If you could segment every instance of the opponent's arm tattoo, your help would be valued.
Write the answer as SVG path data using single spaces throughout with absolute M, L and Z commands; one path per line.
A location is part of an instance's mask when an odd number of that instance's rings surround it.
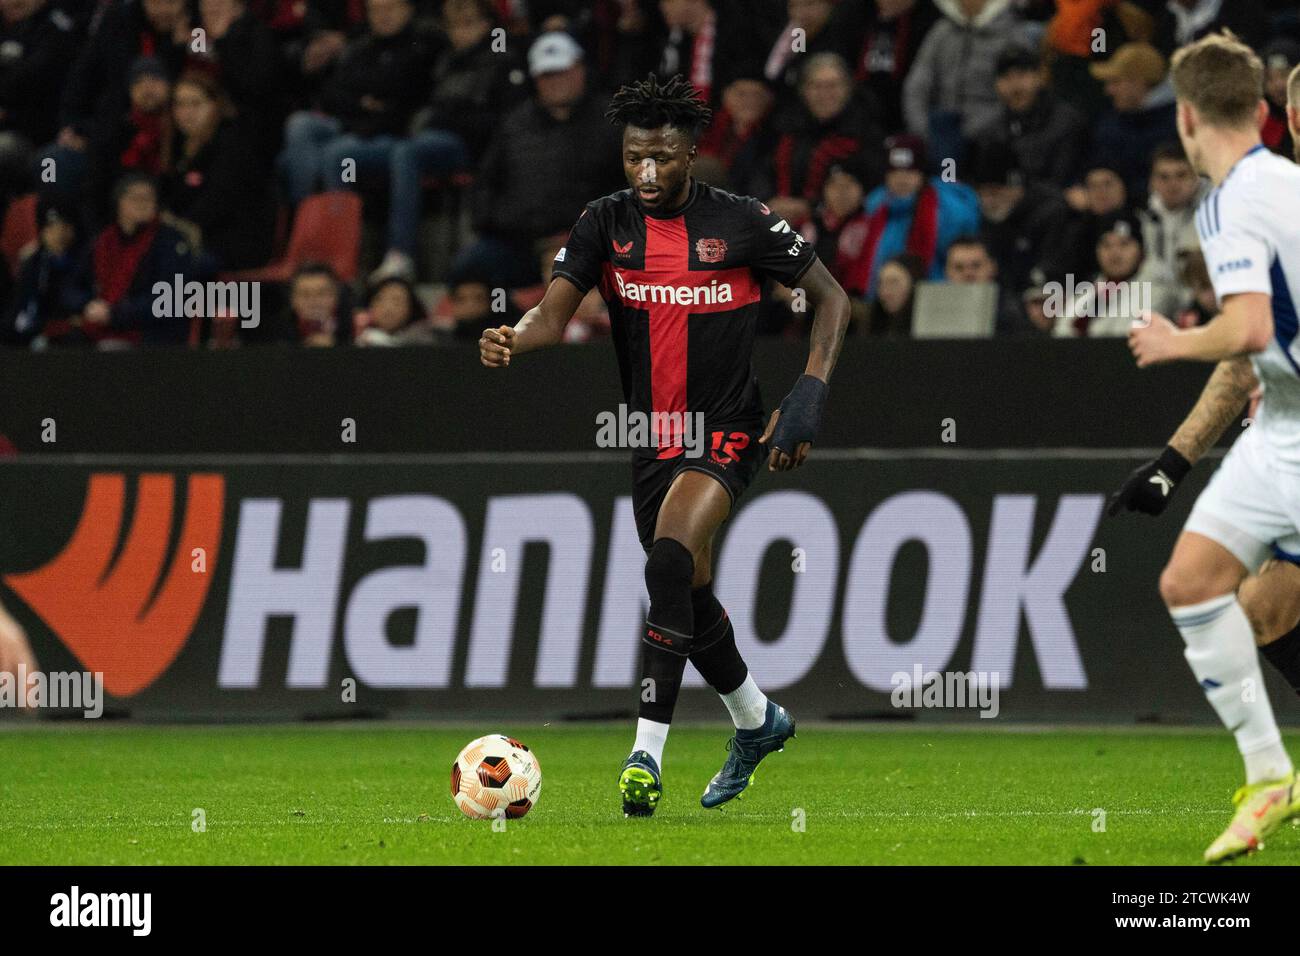
M 1193 464 L 1220 439 L 1227 428 L 1237 417 L 1258 383 L 1249 358 L 1235 357 L 1220 361 L 1216 366 L 1194 407 L 1175 433 L 1169 444 Z

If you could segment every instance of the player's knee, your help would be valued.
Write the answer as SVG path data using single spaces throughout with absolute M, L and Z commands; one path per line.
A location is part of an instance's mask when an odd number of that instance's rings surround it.
M 670 538 L 658 538 L 652 547 L 645 566 L 645 581 L 652 602 L 663 595 L 690 589 L 694 573 L 694 560 L 690 551 L 677 540 Z
M 1167 608 L 1191 606 L 1233 592 L 1237 583 L 1209 569 L 1171 562 L 1162 572 L 1159 583 L 1159 592 Z

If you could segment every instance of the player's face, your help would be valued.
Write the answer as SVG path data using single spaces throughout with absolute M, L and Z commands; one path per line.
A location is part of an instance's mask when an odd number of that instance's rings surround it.
M 672 210 L 685 201 L 690 173 L 696 154 L 696 148 L 681 131 L 668 126 L 652 130 L 629 126 L 624 131 L 623 158 L 626 179 L 643 207 L 656 210 Z

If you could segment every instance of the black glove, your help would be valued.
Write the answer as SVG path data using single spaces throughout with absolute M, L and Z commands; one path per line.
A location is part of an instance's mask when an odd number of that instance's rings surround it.
M 1114 517 L 1122 507 L 1129 511 L 1139 511 L 1151 515 L 1159 515 L 1164 511 L 1177 485 L 1190 470 L 1191 465 L 1182 454 L 1171 447 L 1167 447 L 1158 458 L 1142 465 L 1132 471 L 1121 488 L 1111 496 L 1107 514 Z
M 792 457 L 796 455 L 799 444 L 803 442 L 815 442 L 829 385 L 814 376 L 803 373 L 779 407 L 780 414 L 768 446 L 777 449 Z

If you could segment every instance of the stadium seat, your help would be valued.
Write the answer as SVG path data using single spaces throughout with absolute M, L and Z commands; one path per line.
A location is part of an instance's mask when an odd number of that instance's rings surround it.
M 362 199 L 354 193 L 339 191 L 310 196 L 299 205 L 286 251 L 280 259 L 260 268 L 223 273 L 221 279 L 228 281 L 248 281 L 287 282 L 297 267 L 306 262 L 323 262 L 331 266 L 342 282 L 351 282 L 357 277 L 362 224 Z
M 28 244 L 36 240 L 39 234 L 35 223 L 38 198 L 36 192 L 17 197 L 11 202 L 5 213 L 3 225 L 0 229 L 0 251 L 3 255 L 11 275 L 16 275 L 22 249 Z

